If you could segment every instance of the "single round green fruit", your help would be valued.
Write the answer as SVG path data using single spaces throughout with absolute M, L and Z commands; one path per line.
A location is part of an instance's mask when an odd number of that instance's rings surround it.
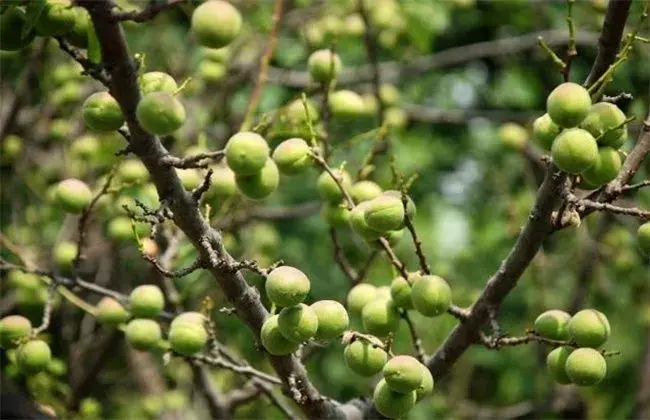
M 369 303 L 376 300 L 377 296 L 377 288 L 373 285 L 365 283 L 360 283 L 352 288 L 348 293 L 346 301 L 347 306 L 350 312 L 359 315 L 361 314 L 364 307 Z
M 11 134 L 6 136 L 3 141 L 0 151 L 0 163 L 10 163 L 14 161 L 19 157 L 23 150 L 23 142 L 22 138 L 16 135 Z
M 0 319 L 0 346 L 5 349 L 9 349 L 15 347 L 17 343 L 17 341 L 28 337 L 32 331 L 32 324 L 28 319 L 20 315 L 11 315 Z
M 181 183 L 186 190 L 191 191 L 200 186 L 203 180 L 203 177 L 200 172 L 196 169 L 176 169 L 176 173 L 180 179 Z
M 197 70 L 200 78 L 209 83 L 216 83 L 221 81 L 227 75 L 228 71 L 227 67 L 224 64 L 212 61 L 202 61 L 199 65 Z
M 128 312 L 118 301 L 111 297 L 104 297 L 96 304 L 96 317 L 100 323 L 111 325 L 118 325 L 124 323 L 129 319 L 130 315 Z
M 412 221 L 416 214 L 416 208 L 415 204 L 411 198 L 411 197 L 407 195 L 406 216 L 407 214 Z M 395 190 L 387 190 L 382 194 L 389 196 L 397 198 L 401 201 L 402 199 L 402 192 Z
M 276 190 L 279 184 L 279 172 L 277 166 L 272 159 L 268 158 L 263 168 L 259 172 L 249 175 L 242 175 L 236 174 L 235 177 L 237 187 L 242 194 L 248 198 L 256 200 L 263 199 L 267 197 Z
M 262 326 L 260 335 L 261 343 L 268 352 L 273 355 L 286 355 L 295 352 L 299 347 L 301 343 L 294 342 L 287 339 L 280 332 L 278 324 L 278 315 L 275 315 L 268 317 Z
M 505 123 L 499 128 L 498 132 L 498 136 L 501 141 L 503 145 L 510 149 L 516 150 L 520 150 L 524 149 L 528 140 L 528 134 L 525 128 L 518 124 L 514 123 Z
M 349 220 L 350 216 L 350 212 L 345 205 L 339 204 L 324 203 L 321 212 L 322 217 L 332 226 L 343 226 L 347 224 Z
M 189 322 L 177 323 L 170 328 L 169 335 L 169 340 L 172 350 L 182 355 L 188 356 L 197 353 L 203 349 L 208 340 L 208 335 L 204 325 Z
M 139 80 L 140 84 L 141 95 L 144 96 L 151 93 L 158 92 L 164 92 L 170 94 L 174 94 L 178 89 L 178 85 L 172 76 L 166 73 L 158 71 L 144 73 Z
M 398 307 L 409 310 L 409 309 L 413 309 L 412 292 L 412 287 L 411 285 L 419 275 L 417 274 L 409 275 L 409 279 L 413 279 L 410 281 L 408 281 L 401 276 L 395 277 L 391 283 L 390 290 L 392 299 Z
M 25 33 L 25 30 L 29 24 L 27 17 L 24 11 L 17 7 L 11 7 L 0 16 L 0 50 L 7 51 L 17 51 L 22 49 L 32 42 L 35 36 L 35 31 L 30 30 Z
M 556 165 L 562 170 L 574 174 L 580 173 L 595 165 L 598 159 L 598 149 L 596 141 L 590 133 L 581 129 L 576 128 L 563 131 L 554 141 L 551 150 L 552 157 Z
M 341 118 L 350 119 L 365 115 L 366 106 L 361 96 L 355 92 L 348 90 L 339 90 L 330 94 L 329 101 L 329 107 L 333 116 Z
M 319 118 L 318 110 L 315 104 L 311 100 L 307 100 L 307 111 L 301 99 L 296 99 L 287 105 L 284 109 L 284 117 L 293 123 L 298 124 L 303 124 L 308 121 L 307 112 L 308 109 L 310 120 L 315 123 Z
M 341 71 L 342 65 L 340 58 L 337 54 L 328 49 L 314 51 L 308 58 L 308 70 L 312 80 L 318 83 L 327 83 L 333 79 L 335 79 Z
M 83 212 L 89 205 L 92 199 L 92 193 L 89 187 L 82 181 L 74 178 L 70 178 L 60 182 L 57 186 L 56 191 L 56 201 L 64 211 L 77 214 Z
M 399 229 L 403 226 L 405 211 L 401 199 L 387 195 L 382 195 L 372 200 L 368 201 L 364 214 L 366 224 L 372 229 L 381 232 L 386 232 Z
M 571 317 L 568 327 L 571 336 L 578 346 L 583 347 L 589 347 L 598 348 L 606 342 L 610 335 L 611 330 L 609 322 L 606 316 L 597 310 L 591 309 L 586 309 L 580 311 Z
M 146 351 L 154 348 L 162 338 L 162 333 L 159 324 L 153 320 L 149 319 L 134 319 L 127 324 L 125 331 L 126 339 L 131 346 L 140 351 Z
M 368 303 L 363 307 L 361 314 L 362 322 L 365 330 L 371 334 L 382 337 L 386 336 L 390 333 L 396 331 L 399 325 L 400 315 L 394 303 L 389 299 L 384 299 L 380 300 L 376 300 Z
M 67 367 L 64 361 L 59 359 L 53 358 L 48 364 L 46 369 L 47 373 L 53 376 L 64 376 L 67 371 Z
M 204 47 L 213 48 L 221 48 L 228 45 L 236 38 L 240 31 L 242 26 L 242 18 L 238 10 L 229 3 L 224 1 L 216 0 L 209 0 L 197 7 L 192 14 L 191 23 L 191 30 L 197 42 Z
M 49 345 L 45 342 L 41 340 L 32 340 L 20 346 L 17 352 L 17 362 L 21 371 L 27 374 L 33 374 L 42 371 L 46 369 L 51 360 L 51 351 Z
M 138 159 L 128 159 L 121 163 L 118 169 L 117 173 L 121 181 L 128 183 L 141 183 L 146 181 L 149 175 L 148 171 L 145 165 Z
M 206 320 L 206 316 L 199 312 L 189 311 L 191 312 L 184 312 L 178 315 L 174 318 L 170 324 L 170 329 L 183 324 L 190 324 L 204 326 Z
M 539 315 L 535 321 L 534 325 L 534 329 L 537 334 L 543 337 L 553 340 L 567 340 L 569 337 L 568 324 L 571 317 L 568 313 L 560 310 L 549 310 Z
M 354 202 L 357 204 L 362 202 L 371 200 L 380 196 L 383 191 L 379 185 L 372 181 L 367 180 L 363 180 L 353 184 L 350 190 L 350 194 Z
M 287 175 L 296 175 L 302 173 L 312 165 L 312 158 L 311 158 L 309 145 L 303 139 L 297 138 L 292 138 L 282 142 L 274 151 L 272 157 L 281 173 Z
M 347 171 L 340 169 L 334 169 L 332 172 L 339 182 L 337 183 L 335 179 L 331 176 L 329 172 L 325 171 L 320 175 L 317 181 L 317 190 L 322 199 L 331 203 L 340 203 L 344 196 L 344 194 L 339 186 L 340 183 L 344 190 L 349 190 L 352 184 L 351 177 Z
M 115 218 L 110 221 L 107 227 L 107 236 L 111 239 L 118 242 L 127 242 L 133 240 L 134 238 L 133 230 L 131 220 L 128 216 L 121 216 Z
M 302 302 L 306 297 L 310 289 L 310 282 L 307 276 L 301 271 L 296 268 L 289 266 L 282 266 L 271 271 L 267 277 L 265 288 L 267 295 L 271 301 L 280 307 L 288 307 L 296 305 Z
M 301 343 L 306 341 L 314 337 L 318 329 L 318 318 L 315 312 L 310 306 L 301 303 L 297 305 L 283 308 L 280 312 L 278 318 L 278 327 L 282 335 L 290 341 Z
M 84 102 L 82 106 L 82 115 L 85 125 L 91 130 L 97 132 L 103 132 L 114 131 L 120 128 L 124 123 L 124 116 L 117 100 L 109 92 L 97 92 L 88 97 Z
M 369 205 L 369 200 L 358 204 L 350 211 L 349 223 L 353 231 L 360 235 L 364 239 L 368 241 L 374 241 L 381 237 L 382 233 L 371 228 L 367 223 L 365 217 L 365 212 Z
M 598 157 L 596 163 L 582 173 L 582 176 L 587 183 L 591 185 L 601 186 L 615 179 L 622 165 L 621 155 L 617 150 L 611 147 L 600 147 L 598 151 Z
M 545 150 L 549 150 L 550 152 L 554 140 L 560 133 L 560 127 L 554 123 L 550 116 L 547 113 L 536 119 L 533 124 L 533 135 L 539 146 Z
M 650 222 L 646 222 L 639 227 L 637 231 L 637 241 L 643 253 L 650 256 Z
M 388 107 L 395 106 L 399 100 L 400 93 L 398 89 L 394 85 L 385 83 L 380 85 L 379 92 L 379 96 L 384 105 Z
M 230 48 L 226 47 L 216 49 L 210 48 L 205 48 L 205 47 L 201 49 L 201 54 L 204 59 L 210 61 L 217 63 L 224 63 L 229 59 L 230 55 Z
M 136 109 L 136 117 L 143 129 L 152 134 L 157 135 L 167 135 L 172 133 L 181 128 L 186 118 L 186 114 L 185 109 L 179 100 L 174 96 L 165 92 L 155 92 L 145 95 L 140 101 Z
M 429 371 L 428 367 L 420 363 L 419 365 L 422 372 L 423 379 L 421 383 L 416 390 L 416 400 L 419 401 L 428 395 L 432 394 L 434 386 L 434 380 L 430 370 Z
M 627 130 L 626 126 L 619 127 L 619 126 L 625 122 L 626 118 L 625 114 L 614 104 L 605 102 L 599 102 L 592 106 L 587 116 L 579 126 L 589 132 L 598 141 L 599 145 L 612 147 L 617 149 L 623 145 L 627 137 Z M 613 130 L 616 127 L 620 128 Z
M 67 271 L 72 267 L 73 262 L 76 257 L 78 248 L 77 244 L 73 242 L 64 241 L 58 243 L 55 247 L 53 253 L 53 257 L 54 263 L 58 266 L 60 270 Z
M 42 284 L 41 279 L 37 275 L 30 273 L 25 273 L 18 270 L 10 270 L 7 276 L 7 283 L 10 288 L 19 289 L 31 290 L 35 290 L 41 288 Z
M 99 141 L 97 137 L 93 135 L 84 135 L 74 140 L 70 146 L 70 151 L 72 156 L 82 161 L 93 161 L 97 157 L 100 150 L 100 146 Z
M 546 359 L 547 370 L 552 379 L 561 384 L 567 384 L 571 383 L 571 379 L 567 375 L 565 367 L 567 359 L 574 349 L 565 346 L 556 348 L 549 353 Z
M 381 379 L 377 384 L 373 393 L 373 402 L 378 412 L 389 418 L 399 418 L 404 416 L 414 407 L 416 400 L 416 392 L 412 391 L 405 393 L 396 392 L 389 387 L 385 379 Z
M 363 339 L 357 339 L 345 347 L 344 354 L 344 359 L 346 364 L 352 371 L 361 376 L 368 377 L 372 376 L 380 372 L 386 363 L 388 358 L 387 353 L 382 349 L 383 345 L 379 339 L 372 338 L 374 345 Z
M 403 109 L 399 107 L 394 106 L 388 108 L 384 110 L 383 117 L 385 122 L 387 126 L 399 128 L 405 127 L 407 125 L 409 117 L 407 112 Z
M 71 31 L 75 23 L 76 14 L 71 5 L 70 0 L 45 0 L 43 1 L 34 1 L 29 4 L 27 8 L 27 15 L 30 19 L 34 19 L 34 28 L 39 35 L 44 36 L 58 36 L 63 35 Z
M 269 156 L 269 146 L 264 138 L 253 132 L 239 132 L 232 136 L 228 141 L 226 148 L 226 157 L 227 163 L 231 170 L 238 175 L 252 175 L 258 173 L 265 165 Z
M 547 112 L 554 123 L 563 128 L 569 128 L 578 126 L 585 118 L 588 114 L 592 105 L 591 98 L 588 91 L 583 87 L 575 83 L 567 82 L 556 87 L 549 95 L 547 99 Z
M 311 308 L 315 313 L 318 319 L 318 328 L 315 337 L 318 340 L 331 340 L 340 336 L 349 327 L 349 317 L 347 312 L 343 306 L 338 302 L 331 300 L 323 300 L 315 302 L 311 306 Z
M 90 16 L 86 10 L 81 7 L 73 7 L 74 17 L 74 24 L 70 32 L 65 35 L 72 45 L 84 49 L 88 48 L 88 35 L 89 29 L 92 25 Z
M 160 288 L 155 285 L 141 285 L 133 289 L 129 297 L 130 303 L 130 310 L 134 317 L 141 318 L 154 318 L 164 309 L 165 301 L 164 296 Z
M 226 198 L 235 196 L 238 192 L 236 183 L 235 174 L 231 169 L 226 166 L 218 166 L 212 168 L 213 170 L 212 180 L 210 188 L 207 193 L 207 197 Z
M 566 372 L 571 381 L 577 385 L 586 386 L 592 386 L 598 384 L 605 378 L 607 371 L 607 365 L 605 360 L 601 353 L 591 348 L 580 348 L 575 350 L 567 357 L 565 366 Z
M 412 356 L 404 355 L 399 355 L 390 359 L 383 368 L 383 376 L 386 383 L 392 390 L 401 393 L 408 393 L 417 389 L 421 384 L 423 380 L 421 365 L 419 361 Z
M 425 316 L 432 317 L 440 315 L 448 310 L 451 304 L 451 289 L 445 280 L 439 276 L 431 275 L 417 277 L 412 286 L 412 299 L 414 308 L 420 313 Z

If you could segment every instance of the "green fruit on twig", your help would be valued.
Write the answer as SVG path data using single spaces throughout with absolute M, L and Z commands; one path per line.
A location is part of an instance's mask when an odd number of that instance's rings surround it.
M 85 125 L 91 130 L 97 132 L 103 132 L 114 131 L 120 128 L 124 123 L 124 116 L 117 100 L 109 92 L 97 92 L 88 97 L 84 102 L 82 106 L 82 114 Z
M 205 47 L 201 49 L 201 54 L 204 59 L 217 63 L 224 63 L 229 59 L 230 55 L 230 49 L 227 47 L 219 48 L 217 49 Z
M 394 278 L 390 285 L 391 297 L 392 299 L 398 307 L 405 309 L 413 309 L 412 292 L 412 285 L 419 276 L 419 273 L 410 273 L 408 281 L 401 276 Z
M 592 105 L 591 98 L 588 91 L 580 85 L 570 82 L 566 82 L 556 87 L 549 95 L 547 99 L 547 112 L 554 123 L 563 128 L 569 128 L 578 126 L 585 118 L 588 114 Z
M 251 175 L 260 171 L 265 165 L 269 156 L 269 148 L 267 142 L 259 135 L 253 132 L 239 132 L 232 136 L 228 141 L 226 148 L 226 160 L 228 165 L 233 172 L 238 175 Z
M 174 328 L 178 325 L 185 324 L 194 324 L 203 326 L 207 320 L 206 316 L 199 312 L 189 311 L 191 312 L 184 312 L 178 315 L 174 318 L 170 324 L 170 328 Z
M 12 134 L 5 137 L 2 143 L 0 151 L 0 163 L 10 163 L 16 160 L 21 154 L 23 150 L 23 141 L 21 137 Z
M 314 51 L 309 57 L 308 62 L 308 70 L 312 80 L 319 83 L 327 83 L 338 76 L 341 70 L 342 64 L 338 54 L 335 53 L 328 49 Z
M 575 128 L 564 131 L 554 140 L 551 151 L 554 163 L 562 170 L 574 174 L 580 173 L 595 165 L 598 159 L 598 149 L 596 141 L 590 133 L 584 130 Z
M 349 220 L 350 216 L 350 212 L 345 205 L 339 204 L 324 203 L 321 212 L 322 217 L 332 226 L 343 226 L 347 224 Z
M 204 61 L 199 64 L 198 71 L 199 77 L 209 83 L 216 83 L 222 80 L 226 76 L 228 72 L 227 68 L 224 64 L 212 61 Z
M 377 288 L 373 285 L 365 283 L 360 283 L 352 288 L 348 293 L 346 301 L 348 309 L 355 314 L 360 315 L 365 305 L 373 301 L 377 298 Z
M 373 393 L 373 402 L 378 412 L 389 418 L 398 418 L 406 415 L 413 407 L 416 401 L 416 392 L 412 391 L 405 393 L 396 392 L 389 387 L 385 379 L 378 382 Z
M 371 228 L 367 223 L 365 217 L 365 212 L 371 202 L 367 201 L 366 202 L 362 202 L 355 206 L 350 212 L 349 223 L 353 231 L 360 235 L 364 239 L 368 241 L 376 241 L 383 233 Z
M 318 318 L 315 312 L 310 306 L 301 303 L 297 305 L 283 308 L 280 312 L 278 318 L 278 327 L 282 335 L 287 339 L 291 341 L 301 343 L 314 337 L 318 329 Z
M 206 329 L 202 324 L 185 321 L 183 322 L 176 322 L 170 327 L 169 334 L 169 340 L 172 350 L 182 355 L 188 356 L 197 353 L 203 349 L 208 340 L 208 335 Z
M 88 33 L 92 25 L 90 16 L 86 10 L 81 7 L 73 7 L 74 15 L 74 24 L 70 32 L 65 35 L 72 45 L 85 49 L 88 47 Z
M 53 253 L 53 257 L 54 263 L 58 266 L 60 270 L 65 271 L 71 269 L 74 260 L 77 254 L 78 247 L 76 243 L 67 241 L 63 241 L 58 243 L 55 247 Z
M 627 138 L 627 126 L 619 126 L 625 122 L 626 118 L 625 114 L 614 104 L 605 102 L 599 102 L 592 106 L 587 116 L 579 126 L 589 132 L 598 141 L 599 145 L 612 147 L 618 149 L 623 145 Z M 620 128 L 613 130 L 616 127 Z
M 575 350 L 567 357 L 565 367 L 567 375 L 573 383 L 583 386 L 592 386 L 598 384 L 605 378 L 607 371 L 607 365 L 605 360 L 601 353 L 591 348 L 580 348 Z
M 141 318 L 154 318 L 164 309 L 165 301 L 163 293 L 157 285 L 141 285 L 132 290 L 129 297 L 130 309 L 134 317 Z
M 268 158 L 261 170 L 253 174 L 247 175 L 235 175 L 236 184 L 240 192 L 245 196 L 251 199 L 257 200 L 266 198 L 267 197 L 276 190 L 279 184 L 279 172 L 277 166 L 273 160 Z
M 554 340 L 567 340 L 569 336 L 568 324 L 571 317 L 568 313 L 560 310 L 549 310 L 539 315 L 535 321 L 534 325 L 534 329 L 537 334 L 543 337 Z
M 200 186 L 203 180 L 203 177 L 199 171 L 195 169 L 176 169 L 176 173 L 178 176 L 184 189 L 191 191 Z
M 583 347 L 590 347 L 597 348 L 604 344 L 609 337 L 611 331 L 609 322 L 606 316 L 597 310 L 591 309 L 586 309 L 578 312 L 570 319 L 568 328 L 571 336 L 578 346 Z
M 136 111 L 136 117 L 143 129 L 152 134 L 157 135 L 165 135 L 170 134 L 181 128 L 186 118 L 186 114 L 185 109 L 179 100 L 174 96 L 165 92 L 153 92 L 143 97 L 138 104 Z
M 25 33 L 28 24 L 28 20 L 24 11 L 16 7 L 11 7 L 0 16 L 0 50 L 7 51 L 17 51 L 22 49 L 32 42 L 35 36 L 34 30 L 30 30 Z
M 366 223 L 370 228 L 380 232 L 385 232 L 401 228 L 403 224 L 405 213 L 401 199 L 388 195 L 382 195 L 372 200 L 368 201 L 364 214 Z
M 65 34 L 71 31 L 75 24 L 76 14 L 69 0 L 39 0 L 30 2 L 27 8 L 27 15 L 30 19 L 34 19 L 34 28 L 39 35 L 44 36 L 57 36 Z
M 637 241 L 643 253 L 650 256 L 650 222 L 646 222 L 639 227 L 637 231 Z
M 128 183 L 138 183 L 145 182 L 149 175 L 148 171 L 145 165 L 138 159 L 128 159 L 121 163 L 118 169 L 117 173 L 121 181 Z
M 421 365 L 419 361 L 412 356 L 404 355 L 400 355 L 390 359 L 383 368 L 383 376 L 386 383 L 392 390 L 401 393 L 408 393 L 417 389 L 421 384 L 423 380 Z
M 365 115 L 366 106 L 361 96 L 355 92 L 348 90 L 340 90 L 332 93 L 329 99 L 329 107 L 332 114 L 336 117 L 350 119 Z
M 361 376 L 369 377 L 379 373 L 387 362 L 388 356 L 383 348 L 383 343 L 378 339 L 371 337 L 372 344 L 364 339 L 358 339 L 347 345 L 344 351 L 344 359 L 346 364 L 352 371 Z
M 536 119 L 533 124 L 533 134 L 537 144 L 545 150 L 550 150 L 555 139 L 560 133 L 560 128 L 550 117 L 547 113 Z
M 556 348 L 549 353 L 546 359 L 547 370 L 552 379 L 561 384 L 567 384 L 571 383 L 571 379 L 568 376 L 566 370 L 566 361 L 573 349 L 565 346 Z
M 70 178 L 60 182 L 57 186 L 56 191 L 56 201 L 64 211 L 77 214 L 83 212 L 89 205 L 92 199 L 92 193 L 89 187 L 84 182 L 74 178 Z
M 515 123 L 505 123 L 499 128 L 498 132 L 498 136 L 504 146 L 511 149 L 516 150 L 523 150 L 525 147 L 528 140 L 528 133 L 525 128 Z
M 268 317 L 262 326 L 260 334 L 261 343 L 268 352 L 273 355 L 286 355 L 295 352 L 299 347 L 301 343 L 294 342 L 287 339 L 281 334 L 278 325 L 278 315 L 275 315 Z
M 208 197 L 224 198 L 233 197 L 238 193 L 235 177 L 235 173 L 231 169 L 226 166 L 218 166 L 213 168 L 212 182 L 207 194 Z
M 596 163 L 582 173 L 582 176 L 587 183 L 591 185 L 600 186 L 609 182 L 615 179 L 622 165 L 620 153 L 615 149 L 611 147 L 601 147 L 598 151 L 598 157 Z
M 33 374 L 42 371 L 46 369 L 51 360 L 51 351 L 49 345 L 45 342 L 41 340 L 32 340 L 20 346 L 17 352 L 17 362 L 21 371 L 27 374 Z
M 267 277 L 265 288 L 267 295 L 272 302 L 281 307 L 287 307 L 296 305 L 302 302 L 306 297 L 310 289 L 310 282 L 307 276 L 301 271 L 293 267 L 287 266 L 282 266 L 271 271 Z
M 379 92 L 379 96 L 381 100 L 385 106 L 390 107 L 396 105 L 399 100 L 400 93 L 398 89 L 394 85 L 385 83 L 380 85 Z
M 242 18 L 238 10 L 229 3 L 224 1 L 216 0 L 209 0 L 197 7 L 192 14 L 191 23 L 191 28 L 196 41 L 201 45 L 210 48 L 220 48 L 229 45 L 237 36 L 241 30 L 242 22 Z
M 303 139 L 297 138 L 292 138 L 282 142 L 274 151 L 272 157 L 281 173 L 288 175 L 296 175 L 302 173 L 312 165 L 312 158 L 311 158 L 309 145 Z
M 162 333 L 159 324 L 153 320 L 149 319 L 134 319 L 127 324 L 125 332 L 127 342 L 134 348 L 141 351 L 146 351 L 154 348 L 162 338 Z
M 166 73 L 158 71 L 144 73 L 139 80 L 140 84 L 141 95 L 144 96 L 150 93 L 159 92 L 164 92 L 170 94 L 174 94 L 178 89 L 178 85 L 172 76 Z
M 331 300 L 323 300 L 315 302 L 311 306 L 312 310 L 314 311 L 318 319 L 318 327 L 315 338 L 319 340 L 330 340 L 339 337 L 349 327 L 349 319 L 348 314 L 344 307 L 338 302 Z
M 379 185 L 372 181 L 367 180 L 363 180 L 353 184 L 350 190 L 350 194 L 354 202 L 357 204 L 362 202 L 371 200 L 380 196 L 383 191 Z
M 423 379 L 421 383 L 416 390 L 417 401 L 418 401 L 425 397 L 429 395 L 433 392 L 434 384 L 434 380 L 430 370 L 429 371 L 428 367 L 420 363 L 419 365 L 422 372 Z
M 431 275 L 425 275 L 417 278 L 414 282 L 412 288 L 412 299 L 414 308 L 420 313 L 425 316 L 432 317 L 440 315 L 448 310 L 451 305 L 451 289 L 445 280 L 439 276 Z
M 17 345 L 17 341 L 28 337 L 32 331 L 32 324 L 28 319 L 20 315 L 11 315 L 0 319 L 0 346 L 5 349 L 9 349 L 14 347 Z
M 118 325 L 125 322 L 129 319 L 130 315 L 128 312 L 118 301 L 111 297 L 104 297 L 96 304 L 96 318 L 102 323 L 109 325 Z
M 388 335 L 390 333 L 396 331 L 399 325 L 400 317 L 398 310 L 394 303 L 391 299 L 380 299 L 368 303 L 363 307 L 361 315 L 362 320 L 365 330 L 374 335 L 383 337 Z
M 399 107 L 393 106 L 384 110 L 383 117 L 386 125 L 391 127 L 400 128 L 404 127 L 408 124 L 409 117 L 408 113 L 403 109 Z
M 344 194 L 341 187 L 346 191 L 350 189 L 352 184 L 351 178 L 348 172 L 342 169 L 334 169 L 332 172 L 339 182 L 336 181 L 329 172 L 325 171 L 320 175 L 317 181 L 317 190 L 322 199 L 331 203 L 339 203 L 343 200 Z

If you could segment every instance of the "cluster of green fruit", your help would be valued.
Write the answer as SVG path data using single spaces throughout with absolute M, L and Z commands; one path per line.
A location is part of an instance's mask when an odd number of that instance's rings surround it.
M 596 349 L 602 346 L 610 336 L 610 325 L 606 316 L 597 310 L 590 309 L 580 311 L 572 316 L 562 310 L 550 310 L 541 314 L 534 323 L 534 330 L 539 336 L 553 340 L 564 341 L 572 344 L 555 348 L 547 356 L 547 368 L 550 375 L 555 381 L 561 384 L 573 383 L 582 386 L 592 386 L 598 384 L 606 377 L 607 365 L 603 354 Z
M 322 300 L 309 305 L 302 303 L 308 295 L 310 288 L 310 282 L 308 278 L 302 271 L 290 266 L 281 266 L 271 271 L 266 278 L 265 291 L 270 301 L 278 308 L 282 308 L 278 313 L 268 317 L 261 328 L 260 339 L 263 346 L 271 355 L 286 355 L 294 352 L 299 348 L 300 344 L 311 339 L 322 340 L 331 340 L 339 337 L 348 329 L 349 321 L 347 312 L 341 304 L 332 300 Z
M 0 320 L 0 346 L 5 349 L 10 349 L 17 348 L 16 355 L 16 362 L 21 371 L 26 374 L 34 374 L 47 369 L 52 359 L 50 347 L 45 341 L 32 337 L 33 328 L 30 320 L 20 315 L 11 315 L 5 317 Z
M 593 104 L 589 92 L 578 84 L 567 82 L 556 87 L 547 97 L 547 113 L 536 120 L 533 125 L 534 137 L 542 148 L 550 150 L 555 164 L 562 170 L 572 174 L 581 174 L 581 186 L 585 189 L 595 189 L 615 178 L 623 164 L 619 150 L 627 140 L 626 116 L 616 105 L 605 102 Z
M 13 290 L 15 299 L 20 312 L 27 315 L 30 319 L 40 319 L 44 305 L 46 304 L 48 297 L 48 292 L 46 283 L 37 275 L 29 273 L 24 273 L 17 270 L 11 270 L 7 275 L 7 286 Z M 58 301 L 54 301 L 55 308 Z

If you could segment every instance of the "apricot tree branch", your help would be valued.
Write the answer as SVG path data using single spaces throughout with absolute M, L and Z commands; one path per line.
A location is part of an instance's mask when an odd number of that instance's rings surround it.
M 189 2 L 189 0 L 166 0 L 162 1 L 158 0 L 150 0 L 148 5 L 140 11 L 116 12 L 112 12 L 111 19 L 118 21 L 132 21 L 141 23 L 155 18 L 158 14 L 175 6 Z

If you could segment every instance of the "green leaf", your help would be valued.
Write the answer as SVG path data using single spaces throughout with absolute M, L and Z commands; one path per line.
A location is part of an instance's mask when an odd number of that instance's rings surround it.
M 34 28 L 35 24 L 43 12 L 47 4 L 45 0 L 38 0 L 31 4 L 27 8 L 27 15 L 28 23 L 23 28 L 21 35 L 21 39 L 26 37 Z
M 90 23 L 88 27 L 88 45 L 87 49 L 88 53 L 88 57 L 91 62 L 98 64 L 101 62 L 101 51 L 98 39 L 96 34 L 92 23 Z

